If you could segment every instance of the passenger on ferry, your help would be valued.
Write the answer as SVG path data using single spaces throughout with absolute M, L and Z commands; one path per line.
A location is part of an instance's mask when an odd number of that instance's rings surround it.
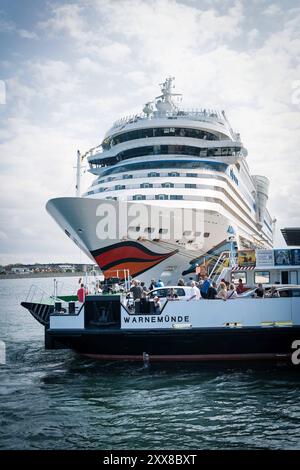
M 273 298 L 277 298 L 280 297 L 279 293 L 276 289 L 275 286 L 272 286 L 270 290 L 266 296 L 267 297 Z
M 161 309 L 161 305 L 159 297 L 155 296 L 157 297 L 154 297 L 154 305 L 155 313 L 160 313 Z
M 207 294 L 208 290 L 211 285 L 211 282 L 207 275 L 204 276 L 204 281 L 202 285 L 201 286 L 201 295 L 203 298 L 207 298 Z
M 145 313 L 149 313 L 149 299 L 145 291 L 144 290 L 140 299 L 140 311 Z
M 77 292 L 78 301 L 82 303 L 84 302 L 85 298 L 85 297 L 88 293 L 88 291 L 85 287 L 83 283 L 82 284 L 81 282 L 80 287 Z
M 162 280 L 160 278 L 157 283 L 156 287 L 164 287 L 164 284 Z
M 186 301 L 197 300 L 201 299 L 201 295 L 200 291 L 196 285 L 195 281 L 192 281 L 191 286 L 191 295 L 189 299 Z
M 208 289 L 207 293 L 207 297 L 205 298 L 210 299 L 214 299 L 216 298 L 218 293 L 217 291 L 217 287 L 216 282 L 212 282 L 212 284 Z
M 187 281 L 187 286 L 191 287 L 193 280 L 192 276 L 191 278 L 190 276 L 188 283 Z
M 148 292 L 148 290 L 146 286 L 145 287 L 145 283 L 143 280 L 141 283 L 141 286 L 143 290 L 143 292 L 147 294 Z
M 241 278 L 240 280 L 239 278 L 238 283 L 236 290 L 237 294 L 239 294 L 239 295 L 245 292 L 246 290 L 243 284 L 243 282 Z
M 227 288 L 225 282 L 221 282 L 220 285 L 218 293 L 216 298 L 221 299 L 225 301 L 227 300 Z
M 151 279 L 151 282 L 149 287 L 149 291 L 150 291 L 154 290 L 157 286 L 156 285 L 155 279 Z
M 265 294 L 265 289 L 264 289 L 262 284 L 260 283 L 259 283 L 257 288 L 254 293 L 256 298 L 264 298 Z
M 238 298 L 237 292 L 236 292 L 234 284 L 230 284 L 229 289 L 227 292 L 227 300 L 232 299 Z
M 130 288 L 130 292 L 132 293 L 134 300 L 139 299 L 141 298 L 143 293 L 143 289 L 137 280 L 133 280 L 132 287 Z
M 173 288 L 169 289 L 169 290 L 167 294 L 167 299 L 170 300 L 177 300 L 179 299 L 177 294 L 174 288 Z
M 180 278 L 178 281 L 177 285 L 180 286 L 185 286 L 185 282 L 184 279 Z

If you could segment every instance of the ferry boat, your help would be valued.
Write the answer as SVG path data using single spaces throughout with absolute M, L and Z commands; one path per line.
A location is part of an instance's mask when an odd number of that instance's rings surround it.
M 45 327 L 45 349 L 70 348 L 76 352 L 100 360 L 119 360 L 172 362 L 193 361 L 207 362 L 282 363 L 292 367 L 300 363 L 300 296 L 276 298 L 260 298 L 242 297 L 228 301 L 218 300 L 167 300 L 157 309 L 153 300 L 142 302 L 129 303 L 124 295 L 87 295 L 83 303 L 76 302 L 70 297 L 61 297 L 39 303 L 29 299 L 21 304 Z M 300 290 L 293 287 L 290 292 Z
M 50 200 L 47 204 L 47 210 L 67 235 L 89 256 L 97 262 L 106 277 L 127 271 L 130 277 L 139 277 L 147 283 L 153 278 L 163 280 L 166 285 L 176 284 L 178 278 L 193 272 L 207 254 L 216 257 L 234 243 L 236 249 L 272 248 L 274 222 L 267 209 L 269 180 L 263 175 L 251 175 L 247 162 L 247 151 L 241 142 L 240 135 L 233 131 L 224 112 L 205 108 L 186 110 L 181 105 L 181 95 L 174 93 L 173 77 L 169 77 L 161 85 L 161 94 L 144 106 L 142 113 L 127 117 L 115 122 L 105 135 L 101 144 L 82 155 L 77 154 L 77 197 L 61 197 Z M 81 195 L 80 190 L 80 178 L 81 164 L 85 158 L 88 162 L 90 172 L 96 177 L 89 189 Z

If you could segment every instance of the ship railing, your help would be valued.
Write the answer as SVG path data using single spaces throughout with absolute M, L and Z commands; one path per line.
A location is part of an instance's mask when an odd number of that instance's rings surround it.
M 224 122 L 228 123 L 225 118 L 223 113 L 216 110 L 205 109 L 201 108 L 197 109 L 183 109 L 167 112 L 163 112 L 155 111 L 150 114 L 141 113 L 133 115 L 129 115 L 122 118 L 113 123 L 112 129 L 119 128 L 132 123 L 136 123 L 140 120 L 149 120 L 158 118 L 181 119 L 179 118 L 190 119 L 195 119 L 200 121 L 217 123 L 224 125 Z
M 30 287 L 26 297 L 26 302 L 31 303 L 42 303 L 47 299 L 48 302 L 52 298 L 51 294 L 50 294 L 40 287 L 34 284 L 33 283 Z
M 215 282 L 218 283 L 220 277 L 221 280 L 222 278 L 220 275 L 219 270 L 223 264 L 224 264 L 225 260 L 229 260 L 230 256 L 230 252 L 228 251 L 225 251 L 221 252 L 212 269 L 210 273 L 209 278 L 210 280 Z
M 84 158 L 88 158 L 91 157 L 100 153 L 103 153 L 104 150 L 101 144 L 99 145 L 94 147 L 85 152 L 81 157 L 82 161 Z

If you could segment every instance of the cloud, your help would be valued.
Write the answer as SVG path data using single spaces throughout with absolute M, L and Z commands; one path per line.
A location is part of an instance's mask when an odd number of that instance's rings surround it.
M 19 29 L 16 24 L 12 21 L 8 21 L 2 18 L 2 20 L 0 17 L 0 33 L 4 33 L 15 34 L 25 39 L 38 39 L 38 37 L 37 33 L 33 31 L 29 31 L 25 29 Z M 0 13 L 1 15 L 1 10 Z
M 263 15 L 270 16 L 275 16 L 281 14 L 282 12 L 281 8 L 276 4 L 270 4 L 262 13 Z
M 78 261 L 78 251 L 44 211 L 45 202 L 51 197 L 74 194 L 74 167 L 77 148 L 83 151 L 100 143 L 106 131 L 118 117 L 141 111 L 144 104 L 158 94 L 158 85 L 169 73 L 176 76 L 177 92 L 183 92 L 183 105 L 194 108 L 204 106 L 225 109 L 234 129 L 240 132 L 244 143 L 249 151 L 248 162 L 252 173 L 266 174 L 271 180 L 269 204 L 271 212 L 278 220 L 278 226 L 299 225 L 299 148 L 300 107 L 292 100 L 293 86 L 300 77 L 299 53 L 300 47 L 299 25 L 300 9 L 293 8 L 280 11 L 268 2 L 219 1 L 147 0 L 79 0 L 75 2 L 44 3 L 40 10 L 39 23 L 18 31 L 39 31 L 39 40 L 33 53 L 26 56 L 12 54 L 6 70 L 7 105 L 0 108 L 4 118 L 0 133 L 2 162 L 0 180 L 3 195 L 0 208 L 0 216 L 6 238 L 1 238 L 1 259 L 36 261 L 48 259 Z M 2 22 L 2 30 L 8 33 L 15 31 L 15 24 Z M 84 174 L 83 190 L 93 177 Z

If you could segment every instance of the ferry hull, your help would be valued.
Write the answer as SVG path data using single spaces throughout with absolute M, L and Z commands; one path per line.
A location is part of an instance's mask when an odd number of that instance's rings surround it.
M 55 349 L 63 346 L 72 349 L 77 352 L 98 360 L 121 360 L 171 362 L 189 361 L 211 362 L 238 361 L 245 362 L 276 361 L 291 362 L 292 344 L 300 335 L 300 326 L 295 327 L 267 328 L 255 327 L 231 328 L 227 329 L 221 328 L 202 328 L 190 330 L 154 330 L 124 331 L 116 329 L 112 329 L 93 331 L 64 331 L 46 330 L 46 344 L 48 349 Z

